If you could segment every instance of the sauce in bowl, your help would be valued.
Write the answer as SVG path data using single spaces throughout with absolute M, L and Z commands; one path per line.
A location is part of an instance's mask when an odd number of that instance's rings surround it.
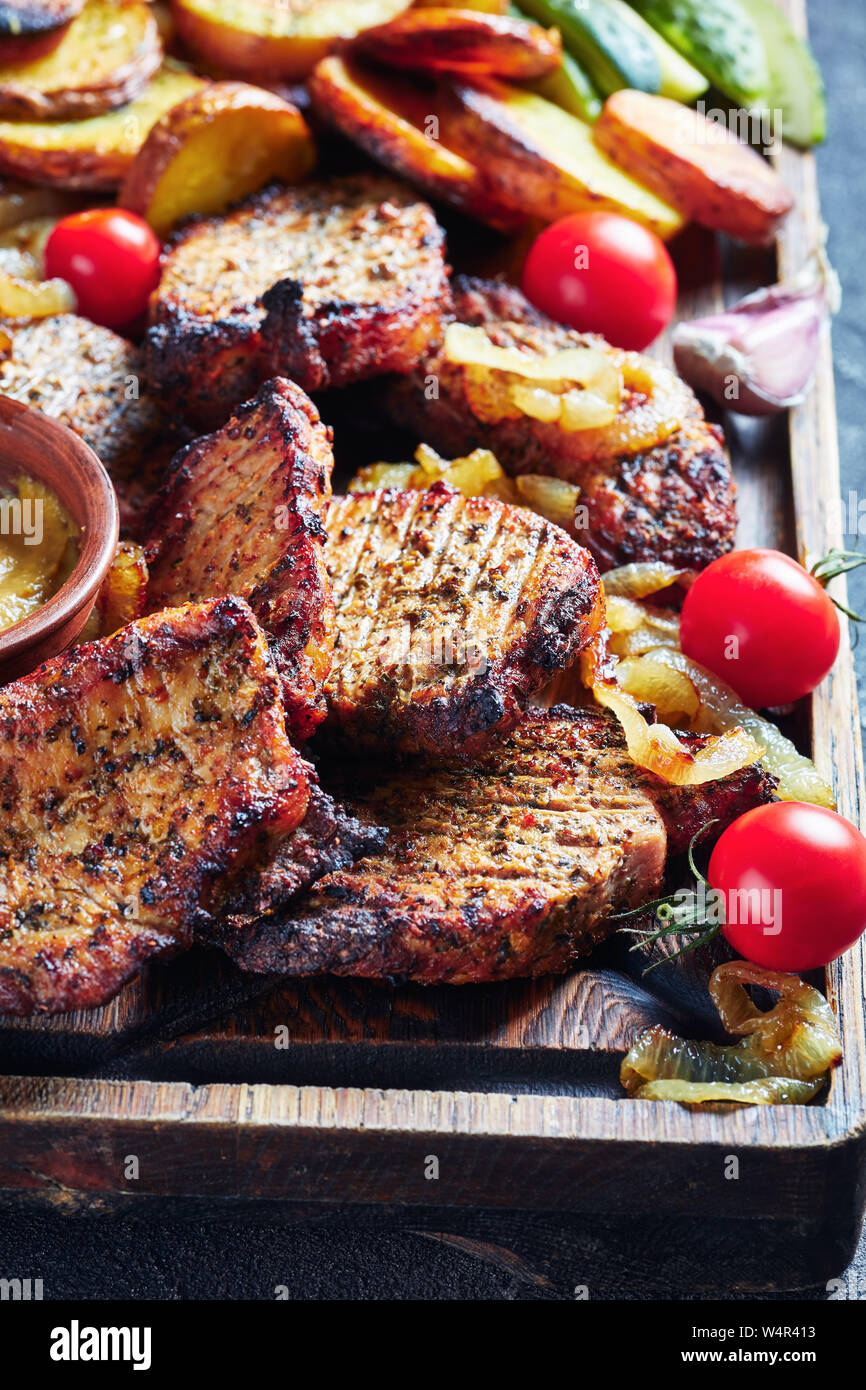
M 5 630 L 35 612 L 57 593 L 72 572 L 78 558 L 80 547 L 80 531 L 56 496 L 44 483 L 23 474 L 13 480 L 0 485 L 0 632 Z

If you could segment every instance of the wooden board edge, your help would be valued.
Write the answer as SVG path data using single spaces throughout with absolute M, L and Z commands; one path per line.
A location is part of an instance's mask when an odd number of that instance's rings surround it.
M 793 495 L 799 559 L 810 562 L 843 543 L 840 469 L 831 334 L 829 328 L 823 333 L 814 384 L 803 403 L 791 412 L 789 424 Z M 839 656 L 830 677 L 818 688 L 811 700 L 812 745 L 815 762 L 833 784 L 839 812 L 859 825 L 866 799 L 858 700 L 848 624 L 843 621 Z M 835 1073 L 827 1106 L 840 1130 L 861 1125 L 866 1111 L 866 956 L 862 940 L 827 971 L 828 996 L 836 1011 L 843 1042 L 843 1061 Z M 778 241 L 778 273 L 781 281 L 789 280 L 801 270 L 826 235 L 820 211 L 816 156 L 783 147 L 776 165 L 797 200 L 795 210 L 784 222 Z M 798 34 L 807 35 L 807 0 L 781 0 Z M 844 579 L 835 583 L 834 593 L 844 604 L 846 592 Z
M 182 1083 L 122 1082 L 4 1078 L 0 1083 L 0 1127 L 75 1123 L 95 1132 L 109 1124 L 131 1131 L 145 1125 L 258 1128 L 264 1123 L 281 1130 L 362 1132 L 383 1138 L 404 1133 L 514 1139 L 562 1140 L 605 1145 L 626 1141 L 641 1145 L 670 1144 L 798 1150 L 856 1145 L 860 1150 L 866 1133 L 862 1058 L 848 1056 L 843 1062 L 826 1106 L 761 1108 L 722 1116 L 693 1113 L 671 1104 L 478 1093 L 378 1091 L 313 1087 L 209 1085 L 195 1088 Z M 835 500 L 840 491 L 833 405 L 832 358 L 828 339 L 823 346 L 815 392 L 791 418 L 792 467 L 803 551 L 816 554 L 836 540 L 827 508 L 814 506 L 814 478 L 807 473 L 803 439 L 831 441 L 822 454 L 822 485 Z M 812 704 L 816 754 L 830 771 L 841 709 L 849 722 L 857 704 L 847 633 L 836 676 Z M 828 974 L 831 994 L 850 1040 L 863 1040 L 864 952 L 860 944 Z M 844 779 L 834 773 L 842 811 L 855 815 L 863 802 L 863 771 L 859 727 L 855 727 Z M 779 241 L 779 264 L 782 275 L 800 267 L 805 231 L 795 217 Z M 808 213 L 817 226 L 817 185 L 812 156 L 796 155 L 798 175 L 809 198 Z M 785 0 L 787 9 L 805 33 L 805 0 Z

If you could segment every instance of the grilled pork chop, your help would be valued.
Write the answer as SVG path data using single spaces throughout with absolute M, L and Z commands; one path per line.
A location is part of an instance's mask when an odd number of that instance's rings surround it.
M 308 765 L 310 797 L 304 820 L 288 835 L 274 845 L 267 845 L 260 859 L 234 878 L 223 893 L 215 899 L 211 913 L 199 917 L 196 930 L 199 939 L 220 944 L 231 933 L 243 931 L 257 918 L 286 906 L 296 896 L 324 875 L 349 866 L 362 856 L 380 851 L 387 837 L 386 828 L 361 822 L 338 803 L 319 785 L 314 769 Z
M 404 186 L 384 176 L 365 174 L 292 188 L 274 186 L 240 204 L 230 215 L 201 221 L 179 234 L 165 257 L 161 283 L 152 298 L 146 346 L 149 377 L 181 414 L 209 426 L 220 421 L 237 402 L 247 399 L 261 381 L 274 374 L 289 376 L 307 390 L 340 385 L 381 373 L 409 371 L 440 333 L 443 309 L 449 303 L 448 274 L 443 261 L 443 235 L 429 206 Z
M 436 483 L 429 492 L 384 491 L 333 498 L 327 517 L 326 559 L 334 592 L 337 631 L 333 666 L 327 685 L 331 724 L 361 743 L 468 756 L 485 746 L 491 735 L 512 725 L 531 693 L 541 687 L 555 670 L 565 667 L 603 623 L 603 601 L 597 571 L 590 555 L 561 531 L 530 512 L 487 498 L 466 498 L 446 484 Z
M 433 350 L 411 375 L 390 385 L 386 399 L 395 422 L 408 427 L 447 457 L 463 456 L 474 447 L 490 448 L 507 472 L 552 474 L 580 485 L 580 503 L 587 508 L 587 530 L 582 537 L 602 571 L 632 561 L 658 559 L 683 569 L 700 569 L 731 548 L 736 524 L 733 480 L 720 429 L 706 422 L 700 403 L 684 382 L 676 382 L 676 392 L 684 417 L 681 427 L 648 449 L 611 454 L 601 439 L 597 449 L 588 448 L 587 431 L 566 432 L 558 425 L 523 416 L 518 419 L 481 420 L 470 405 L 465 368 L 447 361 L 442 350 Z M 542 357 L 584 344 L 607 348 L 602 339 L 574 333 L 534 310 L 518 290 L 502 283 L 458 277 L 454 285 L 455 316 L 459 322 L 484 328 L 495 345 Z M 619 423 L 643 428 L 641 412 L 649 408 L 646 397 L 636 390 L 625 393 Z M 430 379 L 437 381 L 438 394 L 431 399 Z
M 659 894 L 667 853 L 688 843 L 686 829 L 699 816 L 719 816 L 716 834 L 728 820 L 771 798 L 774 782 L 758 765 L 698 789 L 667 787 L 629 761 L 619 723 L 604 711 L 559 706 L 549 711 L 531 710 L 507 737 L 484 754 L 475 765 L 391 772 L 380 767 L 342 765 L 331 784 L 361 820 L 385 824 L 391 830 L 382 852 L 321 878 L 285 913 L 268 914 L 238 930 L 237 921 L 223 931 L 221 945 L 244 970 L 301 975 L 327 972 L 404 982 L 463 984 L 563 971 L 614 928 L 610 915 L 641 905 Z
M 143 618 L 109 639 L 81 645 L 0 692 L 0 1009 L 20 1014 L 86 1008 L 105 1002 L 150 958 L 188 946 L 194 919 L 216 877 L 261 852 L 262 842 L 290 832 L 304 817 L 309 793 L 306 766 L 287 739 L 277 679 L 269 660 L 266 642 L 248 606 L 234 597 Z
M 164 426 L 159 410 L 142 385 L 140 352 L 124 338 L 77 315 L 65 314 L 35 320 L 3 322 L 2 333 L 8 341 L 0 356 L 0 394 L 37 408 L 71 429 L 95 451 L 111 475 L 119 494 L 124 529 L 132 527 L 142 498 L 152 492 L 160 467 L 157 445 Z
M 279 673 L 291 732 L 299 741 L 308 738 L 325 715 L 323 683 L 330 668 L 334 634 L 334 608 L 324 562 L 322 513 L 330 496 L 333 461 L 330 431 L 322 424 L 315 406 L 298 386 L 279 377 L 263 385 L 254 399 L 241 406 L 220 431 L 196 440 L 173 459 L 168 482 L 153 510 L 148 555 L 150 570 L 148 600 L 151 611 L 230 593 L 246 599 L 270 638 Z

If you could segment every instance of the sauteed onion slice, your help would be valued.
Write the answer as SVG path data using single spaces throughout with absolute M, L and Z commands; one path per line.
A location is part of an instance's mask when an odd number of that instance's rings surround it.
M 741 1035 L 735 1044 L 725 1045 L 682 1039 L 657 1024 L 642 1034 L 623 1060 L 620 1075 L 622 1085 L 634 1098 L 648 1100 L 674 1100 L 689 1104 L 726 1103 L 755 1104 L 804 1103 L 820 1091 L 828 1073 L 841 1059 L 842 1051 L 835 1015 L 825 996 L 794 975 L 774 971 L 743 961 L 732 961 L 716 967 L 709 982 L 710 992 L 726 1031 Z M 747 985 L 758 985 L 779 995 L 776 1004 L 766 1012 L 757 1008 L 745 989 Z

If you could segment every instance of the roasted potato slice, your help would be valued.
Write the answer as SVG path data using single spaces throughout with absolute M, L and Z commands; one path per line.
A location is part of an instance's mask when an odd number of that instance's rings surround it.
M 315 109 L 380 163 L 416 184 L 428 194 L 449 203 L 499 229 L 512 229 L 524 219 L 491 194 L 476 166 L 428 132 L 435 118 L 436 91 L 413 81 L 369 69 L 348 57 L 333 55 L 317 64 L 309 84 Z
M 609 210 L 626 215 L 668 240 L 686 221 L 676 209 L 614 165 L 592 141 L 593 128 L 544 98 L 492 78 L 478 78 L 476 86 L 454 81 L 445 88 L 441 109 L 441 137 L 454 149 L 477 162 L 494 193 L 517 210 L 551 221 L 570 213 L 591 210 Z
M 111 190 L 121 183 L 152 125 L 172 106 L 203 86 L 203 81 L 181 65 L 167 60 L 141 94 L 131 102 L 110 112 L 78 121 L 0 121 L 0 172 L 35 183 L 70 189 Z
M 78 643 L 108 637 L 118 630 L 141 617 L 144 612 L 147 598 L 148 570 L 144 549 L 132 541 L 122 540 L 118 544 L 111 566 L 97 593 L 95 604 Z
M 178 33 L 191 50 L 227 74 L 251 79 L 268 78 L 304 79 L 319 60 L 333 49 L 339 40 L 352 38 L 365 28 L 388 22 L 408 7 L 408 0 L 307 0 L 301 5 L 295 0 L 174 0 L 174 12 Z
M 670 99 L 632 90 L 622 90 L 609 97 L 594 130 L 595 141 L 611 158 L 681 210 L 685 217 L 744 242 L 766 245 L 773 240 L 779 224 L 793 206 L 793 196 L 769 163 L 721 124 Z
M 55 29 L 47 31 L 43 34 L 30 37 L 6 37 L 0 34 L 0 67 L 31 63 L 51 53 L 59 45 L 68 29 L 69 25 L 63 25 Z
M 4 0 L 0 7 L 0 63 L 27 63 L 49 52 L 59 44 L 68 25 L 82 10 L 85 0 Z
M 144 217 L 163 239 L 180 220 L 194 213 L 210 215 L 222 211 L 275 178 L 288 183 L 297 182 L 312 169 L 317 153 L 306 122 L 296 108 L 268 91 L 241 83 L 215 81 L 169 109 L 152 128 L 126 175 L 118 200 L 121 206 Z
M 490 14 L 505 14 L 509 7 L 509 0 L 444 0 L 444 6 L 447 8 L 477 11 Z M 438 8 L 443 6 L 443 0 L 413 0 L 413 8 L 420 9 L 433 7 Z
M 407 11 L 387 24 L 363 31 L 353 43 L 353 50 L 365 56 L 401 70 L 414 69 L 433 73 L 451 72 L 467 76 L 481 72 L 524 81 L 541 77 L 555 70 L 561 64 L 562 48 L 559 32 L 527 21 L 444 7 Z
M 57 47 L 51 53 L 27 64 L 0 68 L 0 117 L 60 119 L 91 116 L 124 104 L 140 92 L 161 63 L 162 48 L 155 19 L 144 0 L 89 0 L 82 12 L 71 24 Z

